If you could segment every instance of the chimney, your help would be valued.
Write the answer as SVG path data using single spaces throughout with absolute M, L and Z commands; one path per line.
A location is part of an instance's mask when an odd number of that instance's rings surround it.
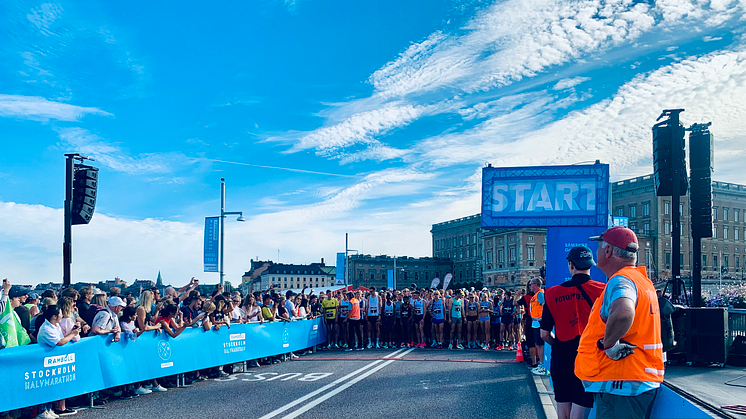
M 325 263 L 324 258 L 321 258 L 321 265 L 324 266 L 325 266 Z

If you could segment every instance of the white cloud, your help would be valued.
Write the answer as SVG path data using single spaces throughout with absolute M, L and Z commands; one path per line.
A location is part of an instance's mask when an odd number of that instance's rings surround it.
M 562 90 L 574 87 L 586 81 L 591 79 L 587 77 L 576 77 L 574 78 L 562 79 L 556 83 L 552 89 L 555 90 Z
M 31 10 L 31 11 L 27 16 L 28 20 L 41 31 L 46 34 L 52 34 L 48 30 L 52 23 L 60 17 L 63 13 L 63 7 L 59 4 L 49 3 L 45 3 L 40 6 Z
M 96 135 L 82 128 L 64 128 L 57 130 L 61 141 L 60 147 L 67 152 L 75 152 L 93 157 L 98 162 L 113 170 L 133 174 L 147 174 L 170 173 L 198 161 L 177 152 L 165 153 L 143 153 L 136 156 L 131 156 L 119 146 L 110 143 Z M 171 183 L 181 183 L 184 179 L 169 177 L 153 177 L 151 181 Z
M 112 116 L 111 114 L 94 107 L 84 107 L 58 102 L 48 100 L 42 97 L 0 94 L 0 116 L 21 118 L 34 120 L 45 121 L 52 119 L 66 121 L 76 121 L 81 119 L 88 114 L 93 114 L 107 116 Z

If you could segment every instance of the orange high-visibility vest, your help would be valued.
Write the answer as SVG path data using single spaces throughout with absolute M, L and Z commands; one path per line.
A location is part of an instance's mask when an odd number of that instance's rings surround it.
M 542 318 L 543 312 L 543 305 L 538 302 L 538 295 L 544 293 L 543 288 L 532 297 L 531 296 L 530 305 L 530 314 L 532 318 L 538 320 Z
M 349 320 L 360 320 L 361 316 L 360 306 L 360 302 L 357 298 L 353 298 L 349 300 L 351 304 L 351 308 L 348 316 Z
M 637 288 L 638 295 L 633 324 L 622 339 L 637 346 L 632 354 L 618 361 L 611 360 L 603 350 L 598 349 L 597 341 L 603 338 L 605 333 L 605 324 L 599 315 L 606 289 L 596 301 L 591 312 L 588 324 L 581 337 L 575 364 L 575 373 L 578 378 L 585 381 L 640 381 L 663 382 L 664 373 L 659 308 L 654 286 L 648 278 L 644 267 L 624 267 L 611 277 L 621 275 L 633 281 Z

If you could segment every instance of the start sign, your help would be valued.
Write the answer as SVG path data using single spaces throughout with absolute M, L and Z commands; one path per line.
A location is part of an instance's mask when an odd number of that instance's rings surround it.
M 484 167 L 483 172 L 482 209 L 482 228 L 496 227 L 606 226 L 608 222 L 609 207 L 609 170 L 606 164 L 587 165 L 504 168 Z

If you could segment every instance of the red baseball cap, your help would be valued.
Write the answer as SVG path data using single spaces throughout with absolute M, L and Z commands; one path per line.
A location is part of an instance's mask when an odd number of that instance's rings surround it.
M 616 226 L 607 230 L 598 236 L 589 237 L 588 240 L 595 241 L 603 241 L 615 247 L 631 252 L 637 252 L 639 248 L 638 240 L 636 234 L 631 229 L 620 226 Z

